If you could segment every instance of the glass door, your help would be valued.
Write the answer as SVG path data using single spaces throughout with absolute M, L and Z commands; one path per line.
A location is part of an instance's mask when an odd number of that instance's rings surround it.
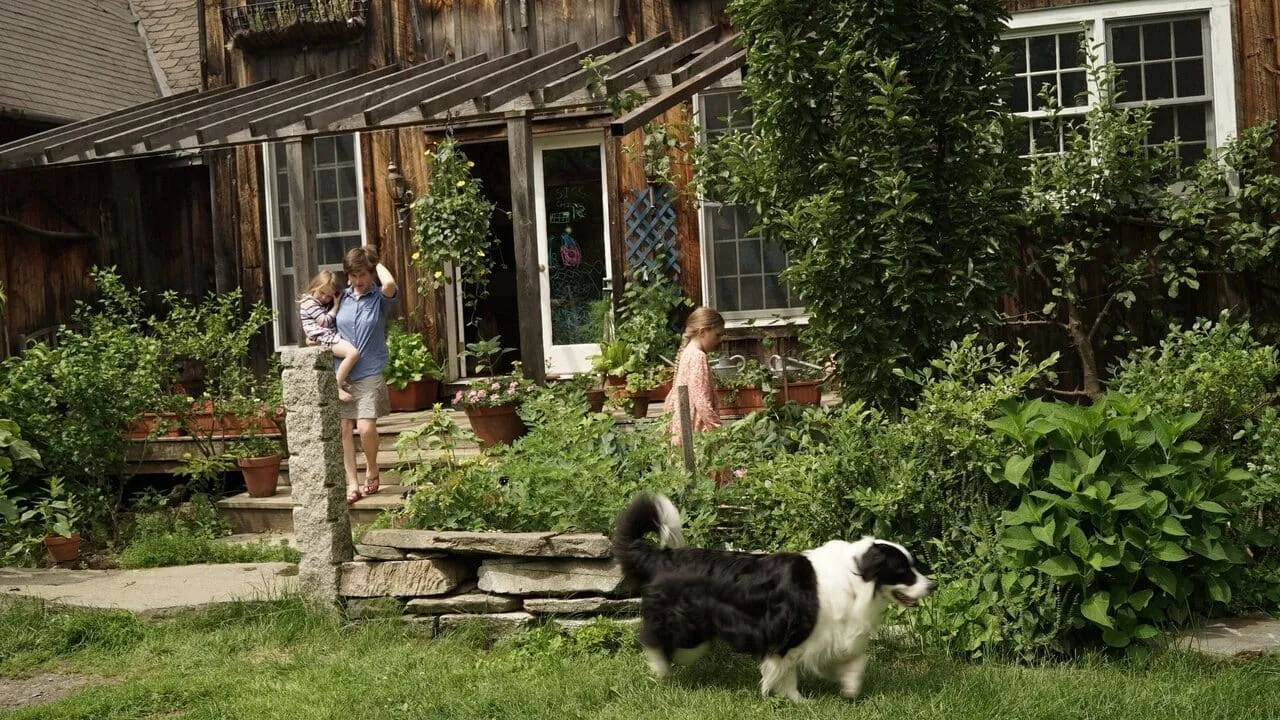
M 603 147 L 599 132 L 535 139 L 534 166 L 544 351 L 549 374 L 575 374 L 590 370 L 590 357 L 598 353 L 604 313 L 609 304 L 603 293 L 607 281 L 611 276 Z

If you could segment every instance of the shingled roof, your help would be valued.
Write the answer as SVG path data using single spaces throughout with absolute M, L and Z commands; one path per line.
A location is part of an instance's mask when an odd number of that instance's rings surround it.
M 199 88 L 201 83 L 200 70 L 200 46 L 198 20 L 198 5 L 191 0 L 134 0 L 134 7 L 143 26 L 147 42 L 151 47 L 157 63 L 167 79 L 170 90 L 175 93 Z
M 147 58 L 146 49 L 127 0 L 0 0 L 0 115 L 26 116 L 47 121 L 75 121 L 159 97 L 156 80 Z

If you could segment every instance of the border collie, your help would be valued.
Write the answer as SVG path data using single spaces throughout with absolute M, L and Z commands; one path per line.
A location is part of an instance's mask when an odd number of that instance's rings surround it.
M 760 660 L 762 695 L 778 694 L 798 703 L 803 700 L 797 688 L 798 672 L 802 669 L 839 683 L 844 696 L 855 699 L 861 688 L 869 641 L 891 601 L 912 608 L 935 589 L 935 583 L 915 569 L 912 556 L 902 545 L 866 537 L 856 542 L 833 541 L 802 553 L 759 554 L 684 547 L 679 511 L 666 497 L 641 494 L 619 516 L 612 550 L 626 577 L 642 595 L 640 640 L 648 665 L 659 678 L 667 676 L 673 664 L 689 664 L 698 659 L 715 638 Z M 643 537 L 650 532 L 658 533 L 660 546 Z

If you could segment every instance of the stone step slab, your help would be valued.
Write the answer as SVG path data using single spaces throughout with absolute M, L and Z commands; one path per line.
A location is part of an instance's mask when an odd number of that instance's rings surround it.
M 640 613 L 640 598 L 633 598 L 584 597 L 586 598 L 526 598 L 523 606 L 526 611 L 537 614 L 564 615 L 605 614 L 620 614 L 635 615 Z
M 529 626 L 534 620 L 534 616 L 526 612 L 507 612 L 503 613 L 479 614 L 448 614 L 437 616 L 437 632 L 442 633 L 462 625 L 468 624 L 479 623 L 489 632 L 498 633 L 514 631 Z
M 456 589 L 459 584 L 471 576 L 470 568 L 466 563 L 450 558 L 441 558 L 433 560 L 362 562 L 343 563 L 340 569 L 339 594 L 348 597 L 406 597 L 444 595 Z
M 478 571 L 478 586 L 480 590 L 494 594 L 527 596 L 532 595 L 564 596 L 588 594 L 593 595 L 623 594 L 626 584 L 619 565 L 615 561 L 587 559 L 525 560 L 496 558 L 483 560 Z
M 405 551 L 444 551 L 465 554 L 530 557 L 610 558 L 610 539 L 598 533 L 570 533 L 530 532 L 516 533 L 381 529 L 367 532 L 361 540 L 361 545 L 387 547 Z
M 522 610 L 521 598 L 516 597 L 502 596 L 483 593 L 467 593 L 465 594 L 428 598 L 416 598 L 409 601 L 404 608 L 404 613 L 419 615 L 472 614 L 506 613 Z

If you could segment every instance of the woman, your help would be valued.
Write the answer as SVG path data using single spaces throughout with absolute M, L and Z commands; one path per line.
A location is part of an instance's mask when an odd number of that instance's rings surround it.
M 348 505 L 380 489 L 380 474 L 377 459 L 379 444 L 376 419 L 389 414 L 389 399 L 383 372 L 388 361 L 386 338 L 386 319 L 391 306 L 397 298 L 397 286 L 390 271 L 379 262 L 376 250 L 369 245 L 350 249 L 344 257 L 343 266 L 348 281 L 336 317 L 338 333 L 353 344 L 360 353 L 359 359 L 350 371 L 348 389 L 353 399 L 340 403 L 341 427 Z M 365 483 L 359 486 L 353 431 L 359 432 L 367 461 Z M 335 358 L 335 372 L 339 361 Z

